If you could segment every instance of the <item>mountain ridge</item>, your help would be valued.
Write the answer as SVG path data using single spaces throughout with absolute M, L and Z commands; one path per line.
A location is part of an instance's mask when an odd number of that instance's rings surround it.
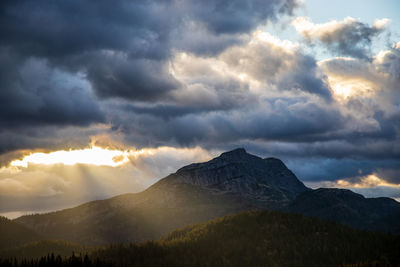
M 139 193 L 121 195 L 105 200 L 90 202 L 77 207 L 46 214 L 23 216 L 14 220 L 49 238 L 60 239 L 87 245 L 150 240 L 159 238 L 170 231 L 189 224 L 203 222 L 230 214 L 257 209 L 281 210 L 340 222 L 353 227 L 385 231 L 389 230 L 400 233 L 395 224 L 400 215 L 400 205 L 383 199 L 367 199 L 349 190 L 333 189 L 321 189 L 313 190 L 305 186 L 286 166 L 281 160 L 274 158 L 262 158 L 248 153 L 241 148 L 223 153 L 218 157 L 206 162 L 190 164 L 163 178 L 145 190 Z M 374 209 L 374 214 L 367 213 L 368 209 Z M 373 227 L 377 222 L 382 227 Z M 362 222 L 367 222 L 363 228 Z

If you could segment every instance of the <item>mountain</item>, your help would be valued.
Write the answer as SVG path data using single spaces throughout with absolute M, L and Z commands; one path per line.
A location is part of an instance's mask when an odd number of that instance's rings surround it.
M 321 188 L 300 194 L 286 209 L 288 211 L 316 217 L 326 220 L 339 222 L 357 228 L 384 231 L 390 231 L 400 234 L 400 204 L 391 198 L 366 198 L 363 196 L 346 189 L 326 188 Z
M 104 244 L 115 242 L 141 241 L 159 238 L 170 231 L 188 224 L 206 221 L 229 214 L 247 210 L 264 208 L 276 209 L 284 207 L 299 194 L 310 190 L 301 183 L 296 177 L 280 160 L 271 158 L 263 159 L 249 154 L 243 149 L 238 149 L 222 154 L 216 158 L 204 163 L 191 164 L 162 179 L 141 193 L 121 195 L 110 199 L 90 202 L 74 208 L 45 214 L 23 216 L 15 220 L 52 239 L 60 239 L 83 244 Z
M 290 170 L 285 165 L 281 160 L 274 158 L 270 158 L 264 159 L 247 153 L 242 147 L 229 152 L 223 153 L 218 157 L 207 162 L 191 164 L 180 169 L 175 173 L 170 175 L 153 186 L 156 187 L 170 187 L 179 184 L 187 184 L 203 188 L 215 194 L 232 194 L 237 195 L 254 205 L 267 208 L 280 208 L 295 199 L 298 194 L 311 190 L 303 185 Z
M 17 246 L 29 242 L 41 240 L 43 237 L 37 233 L 30 229 L 24 226 L 19 223 L 12 221 L 4 217 L 0 216 L 0 250 L 7 248 Z
M 150 240 L 156 239 L 177 228 L 194 223 L 203 222 L 229 214 L 256 209 L 283 210 L 291 212 L 300 213 L 340 222 L 357 227 L 397 231 L 400 211 L 400 204 L 388 198 L 368 199 L 348 190 L 330 189 L 310 190 L 277 158 L 264 159 L 247 153 L 244 149 L 235 149 L 207 162 L 188 165 L 162 179 L 141 193 L 127 194 L 104 200 L 90 202 L 74 208 L 45 214 L 18 217 L 16 221 L 51 239 L 60 239 L 87 245 Z
M 326 222 L 304 216 L 273 211 L 253 211 L 220 218 L 206 223 L 191 225 L 174 231 L 159 240 L 137 244 L 111 246 L 90 252 L 88 257 L 79 256 L 57 261 L 49 257 L 36 261 L 36 266 L 139 266 L 143 267 L 158 266 L 308 266 L 338 266 L 344 264 L 358 264 L 348 266 L 400 266 L 400 237 L 381 233 L 356 230 L 336 223 Z

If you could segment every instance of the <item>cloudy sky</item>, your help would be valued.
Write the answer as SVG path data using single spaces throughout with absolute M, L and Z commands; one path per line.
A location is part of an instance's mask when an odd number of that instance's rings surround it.
M 400 29 L 400 3 L 396 0 L 304 0 L 178 0 L 102 1 L 4 0 L 0 2 L 0 132 L 0 214 L 12 217 L 27 213 L 58 209 L 127 192 L 138 192 L 185 164 L 209 159 L 224 151 L 239 147 L 262 157 L 280 157 L 307 186 L 351 188 L 367 196 L 389 196 L 400 200 Z

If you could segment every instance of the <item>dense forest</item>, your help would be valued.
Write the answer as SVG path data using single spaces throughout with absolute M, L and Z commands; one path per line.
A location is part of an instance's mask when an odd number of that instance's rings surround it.
M 137 244 L 113 245 L 83 253 L 75 252 L 74 256 L 61 256 L 53 254 L 34 259 L 3 259 L 0 265 L 13 267 L 22 266 L 399 266 L 400 260 L 400 236 L 367 231 L 356 230 L 336 223 L 325 222 L 300 215 L 266 211 L 254 211 L 228 216 L 205 223 L 188 226 L 172 232 L 160 240 Z

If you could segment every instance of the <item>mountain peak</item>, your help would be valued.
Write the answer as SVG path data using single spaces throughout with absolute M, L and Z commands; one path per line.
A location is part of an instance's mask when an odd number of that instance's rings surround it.
M 219 158 L 224 159 L 238 159 L 250 156 L 253 156 L 249 154 L 248 154 L 244 148 L 236 148 L 236 149 L 222 153 L 219 157 Z
M 235 194 L 259 203 L 262 202 L 264 206 L 269 207 L 287 202 L 293 199 L 300 193 L 309 190 L 285 165 L 282 161 L 276 158 L 270 158 L 264 159 L 260 157 L 247 153 L 244 148 L 239 148 L 223 153 L 219 156 L 207 162 L 199 163 L 194 163 L 179 169 L 176 173 L 169 176 L 161 183 L 166 184 L 191 184 L 202 188 L 211 190 L 219 194 Z
M 243 148 L 237 148 L 230 151 L 224 152 L 220 155 L 222 156 L 223 155 L 228 155 L 243 154 L 247 154 L 246 150 Z

